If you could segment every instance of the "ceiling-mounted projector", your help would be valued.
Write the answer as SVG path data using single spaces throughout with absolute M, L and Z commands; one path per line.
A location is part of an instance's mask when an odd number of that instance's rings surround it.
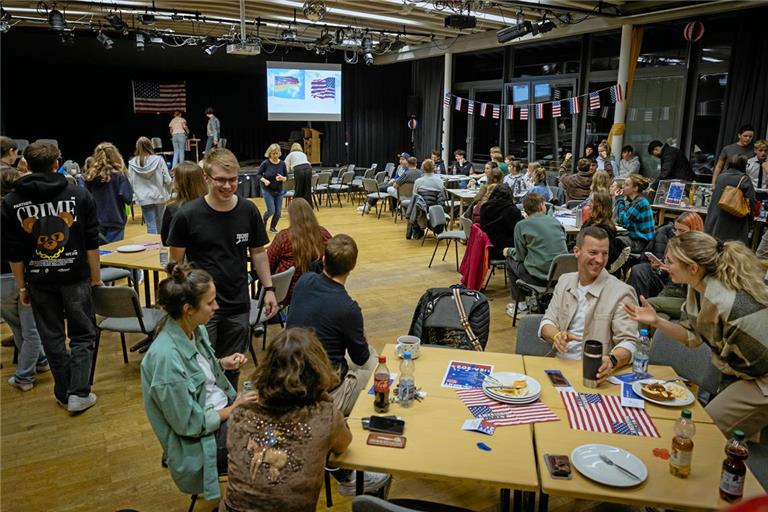
M 250 56 L 255 56 L 261 54 L 261 45 L 257 43 L 235 43 L 226 45 L 226 53 L 228 54 Z
M 532 23 L 529 21 L 525 21 L 497 31 L 497 39 L 499 43 L 504 43 L 524 36 L 532 31 Z
M 445 17 L 444 22 L 444 26 L 447 28 L 454 28 L 459 30 L 476 27 L 476 17 L 468 15 L 450 15 Z

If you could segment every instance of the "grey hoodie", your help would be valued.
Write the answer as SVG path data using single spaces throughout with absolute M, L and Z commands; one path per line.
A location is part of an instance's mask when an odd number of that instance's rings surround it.
M 617 178 L 626 178 L 632 174 L 636 174 L 640 172 L 640 162 L 638 156 L 634 156 L 630 159 L 626 160 L 623 158 L 620 159 L 618 165 L 618 172 L 616 175 Z
M 136 201 L 142 206 L 157 204 L 163 204 L 168 200 L 170 195 L 168 189 L 172 180 L 169 173 L 167 166 L 163 158 L 158 155 L 151 155 L 145 158 L 144 165 L 139 165 L 139 160 L 137 156 L 130 160 L 128 166 L 128 178 L 133 188 Z

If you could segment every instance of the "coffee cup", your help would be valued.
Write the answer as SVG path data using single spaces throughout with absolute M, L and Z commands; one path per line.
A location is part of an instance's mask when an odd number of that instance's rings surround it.
M 405 335 L 397 338 L 397 342 L 395 351 L 398 357 L 402 358 L 405 351 L 410 351 L 414 360 L 420 356 L 420 338 L 409 335 Z
M 602 350 L 603 344 L 597 340 L 588 340 L 584 342 L 582 358 L 583 366 L 583 385 L 588 388 L 598 388 L 597 373 L 602 363 Z

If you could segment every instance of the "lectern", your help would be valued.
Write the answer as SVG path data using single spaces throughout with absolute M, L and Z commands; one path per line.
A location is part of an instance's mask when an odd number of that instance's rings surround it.
M 322 133 L 312 128 L 303 128 L 303 132 L 304 142 L 303 141 L 304 152 L 311 164 L 321 164 L 321 154 L 320 137 Z

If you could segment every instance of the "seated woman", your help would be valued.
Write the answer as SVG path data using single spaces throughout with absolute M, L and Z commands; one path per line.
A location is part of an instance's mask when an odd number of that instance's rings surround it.
M 582 226 L 596 226 L 605 230 L 608 235 L 609 241 L 609 251 L 608 262 L 605 268 L 610 269 L 613 264 L 621 253 L 625 246 L 625 243 L 617 237 L 617 231 L 612 212 L 613 198 L 607 192 L 599 191 L 593 193 L 592 205 L 589 209 L 589 216 Z M 604 173 L 602 171 L 598 171 L 596 174 Z
M 141 379 L 145 409 L 150 423 L 163 449 L 163 457 L 178 488 L 188 494 L 203 493 L 206 501 L 220 498 L 218 475 L 227 471 L 226 443 L 228 419 L 237 406 L 256 397 L 252 392 L 245 396 L 236 393 L 222 371 L 238 369 L 248 360 L 243 354 L 237 353 L 217 360 L 209 343 L 205 325 L 217 310 L 216 291 L 212 278 L 207 272 L 171 262 L 167 269 L 168 277 L 159 283 L 158 302 L 168 315 L 158 328 L 156 336 L 141 364 Z
M 616 191 L 624 195 L 617 195 L 614 210 L 616 223 L 627 229 L 626 241 L 630 244 L 633 253 L 643 252 L 653 237 L 655 230 L 655 223 L 650 203 L 642 192 L 648 188 L 649 178 L 636 174 L 628 176 L 623 185 L 623 192 Z
M 666 254 L 669 274 L 673 282 L 689 285 L 684 308 L 687 318 L 679 323 L 660 318 L 645 298 L 641 297 L 641 306 L 626 303 L 624 307 L 632 319 L 656 328 L 668 336 L 690 347 L 706 343 L 713 351 L 712 363 L 723 373 L 718 394 L 705 408 L 723 433 L 730 435 L 734 429 L 740 429 L 749 437 L 757 434 L 768 425 L 768 314 L 768 286 L 764 281 L 765 269 L 755 255 L 741 242 L 731 241 L 724 243 L 702 232 L 686 232 L 669 241 Z
M 273 239 L 267 250 L 271 275 L 282 272 L 292 267 L 296 267 L 285 303 L 290 303 L 294 286 L 300 276 L 311 269 L 313 262 L 320 262 L 325 249 L 325 243 L 331 238 L 331 234 L 324 227 L 320 226 L 311 205 L 302 198 L 296 198 L 290 204 L 287 209 L 290 221 L 289 228 L 281 230 Z
M 633 265 L 627 282 L 634 287 L 638 294 L 646 297 L 657 312 L 662 313 L 668 318 L 679 319 L 681 307 L 685 300 L 686 292 L 685 286 L 671 282 L 668 274 L 667 267 L 663 262 L 669 240 L 676 236 L 689 231 L 703 231 L 703 220 L 696 212 L 683 212 L 675 219 L 674 224 L 662 226 L 656 233 L 648 249 L 658 259 L 652 259 Z
M 473 200 L 473 204 L 467 212 L 471 211 L 471 217 L 474 223 L 479 223 L 481 207 L 489 198 L 494 189 L 499 185 L 503 183 L 503 176 L 500 170 L 496 167 L 495 162 L 489 162 L 485 165 L 487 182 L 479 188 Z
M 193 162 L 189 161 L 183 161 L 172 169 L 173 177 L 173 182 L 172 186 L 175 196 L 166 206 L 162 219 L 161 228 L 161 240 L 163 245 L 168 246 L 167 241 L 174 216 L 183 205 L 193 200 L 206 195 L 208 191 L 208 187 L 205 180 L 202 168 Z
M 514 199 L 511 189 L 503 184 L 496 187 L 492 192 L 487 202 L 481 206 L 479 222 L 481 228 L 488 236 L 493 246 L 489 248 L 489 260 L 496 260 L 504 259 L 502 252 L 505 247 L 514 247 L 514 230 L 518 221 L 522 220 L 522 213 L 514 203 Z
M 583 210 L 588 209 L 591 205 L 595 192 L 609 192 L 613 180 L 607 172 L 603 171 L 596 171 L 592 177 L 592 181 L 590 187 L 590 195 L 580 203 L 576 208 L 580 208 Z M 586 216 L 589 212 L 583 212 Z
M 534 192 L 540 194 L 547 202 L 552 200 L 552 193 L 546 182 L 546 170 L 538 164 L 532 168 L 529 168 L 529 179 L 533 186 L 529 189 L 529 193 Z
M 352 435 L 342 414 L 329 397 L 329 391 L 338 385 L 339 380 L 322 345 L 311 331 L 299 327 L 282 331 L 269 345 L 264 360 L 255 371 L 254 382 L 258 399 L 239 408 L 231 418 L 228 438 L 229 470 L 226 496 L 218 508 L 222 512 L 240 512 L 260 510 L 314 511 L 323 480 L 325 462 L 328 452 L 342 453 L 352 441 Z
M 612 176 L 616 173 L 618 169 L 615 158 L 611 154 L 610 148 L 606 140 L 603 140 L 598 146 L 598 155 L 595 161 L 597 165 L 597 170 L 601 171 L 603 170 L 607 172 Z

